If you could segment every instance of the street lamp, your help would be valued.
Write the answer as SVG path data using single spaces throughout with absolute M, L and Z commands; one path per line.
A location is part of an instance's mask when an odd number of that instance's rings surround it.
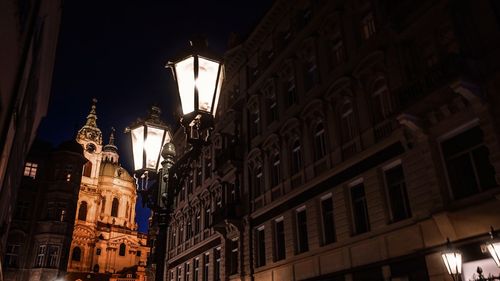
M 171 62 L 168 62 L 166 67 L 172 70 L 173 77 L 176 82 L 182 111 L 182 117 L 180 121 L 186 131 L 189 144 L 196 145 L 200 142 L 206 141 L 209 133 L 205 130 L 213 128 L 213 120 L 215 116 L 224 75 L 224 67 L 221 62 L 221 58 L 208 49 L 207 41 L 201 38 L 197 38 L 190 41 L 190 45 L 188 49 Z
M 449 239 L 447 239 L 447 250 L 442 253 L 442 258 L 445 265 L 449 274 L 452 276 L 453 280 L 461 280 L 460 275 L 462 272 L 462 256 L 461 252 L 455 249 L 452 249 Z M 489 232 L 491 240 L 486 243 L 486 247 L 489 253 L 497 266 L 500 267 L 500 242 L 494 236 L 495 232 L 492 226 L 490 232 Z M 500 281 L 500 276 L 493 276 L 483 277 L 483 271 L 481 267 L 477 267 L 477 278 L 474 280 L 483 281 Z
M 191 40 L 189 49 L 172 62 L 167 63 L 167 67 L 171 68 L 176 82 L 182 109 L 182 115 L 180 122 L 187 134 L 188 150 L 174 162 L 176 154 L 174 145 L 170 142 L 172 136 L 168 127 L 159 119 L 160 111 L 158 107 L 152 107 L 149 117 L 145 120 L 139 120 L 125 130 L 130 133 L 132 139 L 134 163 L 136 173 L 141 174 L 140 179 L 136 177 L 138 189 L 143 199 L 153 212 L 153 225 L 159 229 L 154 250 L 156 267 L 155 280 L 163 280 L 165 267 L 166 237 L 168 223 L 172 209 L 173 196 L 177 191 L 190 171 L 190 163 L 199 157 L 203 147 L 209 143 L 208 138 L 210 132 L 213 128 L 213 122 L 216 112 L 220 91 L 224 76 L 224 69 L 220 58 L 210 51 L 205 40 Z M 148 181 L 150 172 L 158 176 L 157 183 L 153 188 L 149 188 Z M 161 168 L 157 169 L 160 162 Z

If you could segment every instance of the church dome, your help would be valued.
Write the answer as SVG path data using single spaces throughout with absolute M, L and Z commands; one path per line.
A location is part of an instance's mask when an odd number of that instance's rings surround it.
M 120 178 L 123 180 L 133 182 L 133 178 L 130 175 L 127 170 L 122 167 L 117 163 L 107 162 L 103 162 L 101 165 L 99 176 L 113 177 Z

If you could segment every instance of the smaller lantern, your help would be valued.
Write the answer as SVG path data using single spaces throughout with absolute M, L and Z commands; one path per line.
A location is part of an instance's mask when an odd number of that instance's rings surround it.
M 134 171 L 157 171 L 161 162 L 161 157 L 160 153 L 164 144 L 171 141 L 171 134 L 168 126 L 162 122 L 159 118 L 161 112 L 159 108 L 153 105 L 150 112 L 150 116 L 145 120 L 140 120 L 125 130 L 126 132 L 130 132 L 132 143 L 134 163 Z
M 462 270 L 462 256 L 461 252 L 457 250 L 452 248 L 449 239 L 447 239 L 447 250 L 442 253 L 441 255 L 444 263 L 449 274 L 455 279 L 455 275 L 457 277 L 461 274 Z

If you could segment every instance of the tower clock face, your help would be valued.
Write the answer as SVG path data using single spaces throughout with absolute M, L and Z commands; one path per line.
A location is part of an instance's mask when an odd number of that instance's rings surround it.
M 90 153 L 91 153 L 95 152 L 96 148 L 96 146 L 92 143 L 90 143 L 86 145 L 86 151 Z

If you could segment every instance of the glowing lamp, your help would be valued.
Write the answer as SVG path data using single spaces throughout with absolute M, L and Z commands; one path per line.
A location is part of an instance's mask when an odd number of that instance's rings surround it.
M 221 87 L 224 77 L 224 68 L 220 59 L 208 50 L 206 41 L 202 39 L 190 41 L 190 49 L 177 60 L 169 62 L 168 66 L 172 68 L 174 79 L 177 85 L 183 117 L 191 120 L 200 115 L 206 115 L 215 116 Z
M 150 116 L 145 120 L 140 120 L 125 130 L 130 133 L 132 142 L 134 166 L 134 171 L 157 171 L 162 160 L 161 151 L 165 143 L 170 142 L 171 136 L 168 126 L 159 120 L 160 110 L 158 107 L 153 106 L 151 109 Z

